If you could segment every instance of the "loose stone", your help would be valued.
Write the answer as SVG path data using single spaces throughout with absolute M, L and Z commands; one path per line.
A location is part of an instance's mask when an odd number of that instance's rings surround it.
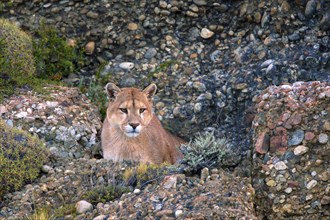
M 206 28 L 202 28 L 201 33 L 201 37 L 205 39 L 207 39 L 211 38 L 214 34 L 215 33 Z
M 137 30 L 138 29 L 138 25 L 135 23 L 129 23 L 127 27 L 128 30 L 133 31 Z
M 90 203 L 84 200 L 80 200 L 82 201 L 77 202 L 75 206 L 76 208 L 77 213 L 82 214 L 93 210 L 93 205 Z
M 288 195 L 289 194 L 292 192 L 292 188 L 290 187 L 289 187 L 285 189 L 285 191 Z
M 301 143 L 303 141 L 304 137 L 304 131 L 300 129 L 299 129 L 295 131 L 294 131 L 288 141 L 288 145 L 291 146 L 297 145 Z
M 309 148 L 304 146 L 305 145 L 301 145 L 297 146 L 294 150 L 294 154 L 297 155 L 302 155 L 306 153 L 307 151 L 308 153 Z
M 280 162 L 277 162 L 274 166 L 276 170 L 283 170 L 287 169 L 287 167 L 285 163 L 282 161 L 278 161 Z
M 321 133 L 318 137 L 318 139 L 319 143 L 323 144 L 327 143 L 329 138 L 327 134 L 323 133 Z
M 130 62 L 123 62 L 119 64 L 119 67 L 125 70 L 129 70 L 133 68 L 134 68 L 134 63 Z
M 92 55 L 94 53 L 95 47 L 95 42 L 93 41 L 90 42 L 89 41 L 85 47 L 85 53 L 88 55 Z
M 311 189 L 315 187 L 317 185 L 317 181 L 315 180 L 311 180 L 311 181 L 307 183 L 306 187 L 307 189 Z

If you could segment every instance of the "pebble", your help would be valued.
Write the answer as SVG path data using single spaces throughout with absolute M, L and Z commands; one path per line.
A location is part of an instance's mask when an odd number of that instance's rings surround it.
M 202 38 L 207 39 L 211 38 L 214 34 L 215 33 L 210 30 L 206 28 L 202 28 L 201 33 L 200 34 Z
M 137 189 L 134 189 L 133 193 L 136 194 L 140 194 L 141 192 L 141 190 L 136 188 Z
M 80 200 L 82 201 L 78 201 L 75 206 L 76 210 L 77 213 L 79 214 L 83 214 L 87 212 L 91 212 L 93 209 L 93 205 L 90 203 L 84 200 Z
M 270 187 L 274 187 L 276 184 L 277 183 L 273 180 L 270 180 L 266 182 L 266 185 Z
M 203 6 L 207 5 L 207 1 L 203 0 L 193 0 L 194 4 L 195 4 L 199 6 Z
M 93 41 L 91 41 L 87 43 L 85 47 L 85 53 L 88 55 L 92 55 L 94 53 L 95 47 L 95 42 Z
M 196 103 L 194 106 L 194 112 L 197 113 L 201 112 L 202 110 L 202 104 L 200 103 Z
M 315 187 L 317 185 L 317 181 L 315 180 L 311 180 L 311 181 L 307 183 L 306 187 L 307 189 L 311 189 Z
M 202 169 L 201 174 L 201 179 L 202 181 L 206 181 L 206 180 L 210 174 L 209 171 L 210 170 L 206 167 Z
M 1 105 L 0 106 L 0 115 L 8 112 L 7 108 L 5 107 L 7 106 Z
M 15 117 L 19 119 L 24 118 L 26 118 L 28 114 L 27 112 L 20 112 L 16 114 Z
M 287 168 L 286 164 L 282 161 L 278 161 L 280 162 L 275 163 L 274 168 L 277 170 L 286 170 Z
M 285 191 L 288 195 L 289 194 L 294 190 L 290 187 L 289 187 L 285 189 Z
M 261 68 L 263 68 L 267 67 L 271 64 L 275 62 L 273 61 L 275 60 L 269 59 L 265 61 L 261 64 Z
M 138 24 L 131 22 L 133 23 L 129 23 L 127 27 L 128 30 L 133 31 L 137 30 L 138 28 Z
M 304 146 L 305 145 L 300 145 L 296 147 L 295 146 L 294 153 L 296 155 L 302 155 L 308 152 L 309 148 Z
M 309 18 L 310 17 L 311 17 L 315 14 L 317 5 L 317 1 L 315 0 L 309 0 L 306 5 L 305 10 L 305 16 Z
M 47 165 L 43 165 L 41 169 L 42 172 L 47 173 L 48 173 L 53 170 L 53 168 Z
M 328 142 L 329 138 L 327 134 L 323 133 L 321 133 L 318 137 L 318 139 L 319 143 L 324 144 L 326 144 Z
M 296 41 L 300 40 L 300 35 L 296 33 L 294 33 L 288 36 L 288 38 L 292 41 Z
M 156 56 L 157 52 L 158 51 L 154 48 L 149 48 L 146 52 L 144 56 L 146 59 L 150 59 Z
M 9 120 L 6 120 L 6 124 L 10 127 L 14 127 L 14 123 L 11 119 L 7 119 Z
M 295 131 L 291 134 L 291 135 L 288 141 L 288 145 L 290 146 L 299 145 L 304 139 L 304 131 L 300 129 L 299 129 Z
M 107 219 L 107 215 L 100 215 L 98 216 L 92 219 L 95 220 L 102 220 Z
M 176 210 L 175 213 L 175 217 L 178 218 L 183 215 L 183 211 L 181 210 Z
M 134 64 L 133 62 L 123 62 L 119 64 L 119 66 L 120 68 L 125 70 L 129 70 L 133 69 L 135 65 Z

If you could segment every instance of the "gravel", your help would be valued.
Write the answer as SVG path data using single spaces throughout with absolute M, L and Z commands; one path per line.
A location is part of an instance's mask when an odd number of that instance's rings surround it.
M 121 86 L 134 86 L 143 88 L 152 82 L 156 83 L 159 89 L 155 99 L 156 113 L 166 128 L 188 140 L 200 132 L 211 131 L 219 138 L 226 138 L 235 157 L 226 167 L 240 175 L 252 173 L 248 160 L 253 157 L 253 186 L 256 190 L 255 204 L 258 215 L 273 219 L 302 217 L 311 218 L 328 217 L 329 189 L 325 186 L 329 178 L 328 162 L 329 130 L 329 102 L 330 92 L 328 88 L 330 80 L 330 5 L 328 0 L 288 1 L 260 1 L 252 0 L 230 1 L 201 0 L 185 1 L 137 1 L 129 0 L 123 1 L 109 0 L 99 1 L 64 0 L 60 1 L 42 0 L 31 1 L 14 0 L 11 6 L 4 5 L 1 15 L 13 21 L 29 32 L 38 27 L 41 21 L 56 27 L 65 38 L 74 40 L 80 48 L 84 48 L 88 60 L 84 68 L 69 77 L 68 81 L 77 84 L 84 78 L 87 83 L 93 82 L 101 64 L 106 67 L 99 75 Z M 97 134 L 101 127 L 101 120 L 96 112 L 97 108 L 76 90 L 72 88 L 53 93 L 54 100 L 50 102 L 32 94 L 22 94 L 17 97 L 11 97 L 0 105 L 0 114 L 11 126 L 20 127 L 44 139 L 48 148 L 58 157 L 67 159 L 66 163 L 90 163 L 89 158 L 97 157 L 99 139 Z M 176 199 L 174 195 L 169 204 L 147 207 L 147 203 L 139 202 L 141 213 L 126 209 L 127 216 L 150 212 L 152 217 L 190 217 L 190 203 L 182 201 L 182 207 L 174 205 Z M 24 204 L 24 194 L 18 192 L 8 197 L 12 202 L 3 212 L 14 216 L 17 204 Z M 215 200 L 205 201 L 210 206 L 206 210 L 218 217 L 221 210 L 226 217 L 231 216 L 224 209 L 216 207 L 213 202 L 222 203 L 214 193 Z M 138 198 L 136 194 L 121 198 L 125 201 L 136 201 L 150 199 L 149 192 L 141 190 Z M 197 197 L 204 192 L 195 184 L 196 188 L 189 186 L 185 192 Z M 110 205 L 101 204 L 102 209 L 113 210 L 121 204 L 119 200 Z M 103 212 L 94 207 L 92 213 L 109 216 L 109 211 Z M 312 180 L 318 182 L 313 188 L 305 188 Z M 74 204 L 78 199 L 70 200 L 67 191 L 62 195 Z M 203 209 L 195 205 L 191 216 Z M 201 217 L 212 218 L 207 212 L 202 212 Z M 64 165 L 47 164 L 55 169 Z M 79 176 L 79 170 L 72 176 Z M 187 183 L 193 177 L 186 177 Z M 25 209 L 25 214 L 33 211 Z

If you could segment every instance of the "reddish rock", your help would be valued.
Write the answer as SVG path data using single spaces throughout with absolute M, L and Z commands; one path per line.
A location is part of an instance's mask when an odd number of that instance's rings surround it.
M 299 186 L 299 182 L 295 181 L 289 181 L 288 183 L 288 187 L 294 187 L 295 188 Z
M 286 151 L 287 147 L 287 137 L 281 136 L 274 136 L 270 138 L 270 152 L 272 153 L 279 152 L 284 153 Z
M 270 140 L 269 136 L 268 131 L 265 131 L 263 132 L 259 135 L 255 144 L 255 149 L 257 153 L 262 154 L 266 154 L 268 152 L 269 148 Z
M 170 216 L 174 214 L 174 211 L 169 209 L 165 209 L 165 210 L 158 211 L 156 214 L 156 217 L 159 217 Z
M 287 121 L 291 116 L 291 113 L 289 112 L 285 112 L 282 116 L 281 120 L 283 121 Z
M 283 127 L 277 127 L 275 130 L 274 134 L 271 138 L 270 136 L 270 152 L 274 153 L 277 152 L 284 153 L 287 149 L 288 143 L 288 139 L 287 130 Z
M 302 115 L 300 113 L 296 113 L 294 114 L 288 119 L 287 123 L 293 125 L 299 125 L 301 123 L 302 119 Z
M 315 135 L 314 133 L 310 132 L 306 132 L 305 135 L 305 140 L 309 141 L 314 139 Z

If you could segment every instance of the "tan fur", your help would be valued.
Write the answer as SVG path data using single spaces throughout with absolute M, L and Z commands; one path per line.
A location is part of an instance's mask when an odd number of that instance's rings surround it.
M 178 148 L 184 141 L 179 138 L 174 136 L 165 130 L 162 126 L 156 115 L 152 112 L 152 97 L 156 91 L 156 85 L 152 84 L 143 91 L 135 88 L 124 88 L 120 89 L 112 83 L 108 83 L 106 87 L 110 100 L 107 111 L 107 115 L 104 121 L 101 138 L 102 138 L 102 145 L 103 157 L 109 160 L 118 161 L 129 160 L 146 162 L 158 164 L 165 162 L 174 163 L 181 159 L 182 155 Z M 132 127 L 137 126 L 135 130 Z

